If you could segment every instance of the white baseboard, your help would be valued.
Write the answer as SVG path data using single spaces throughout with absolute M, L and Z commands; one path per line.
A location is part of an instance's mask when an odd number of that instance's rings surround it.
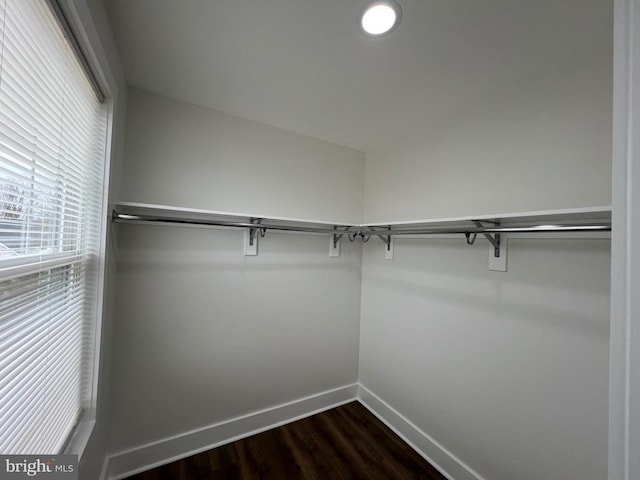
M 198 453 L 295 421 L 358 399 L 358 384 L 352 384 L 276 406 L 199 429 L 187 432 L 132 449 L 114 454 L 107 459 L 108 465 L 106 478 L 110 480 L 118 480 Z
M 138 473 L 271 429 L 356 400 L 362 404 L 450 480 L 485 480 L 485 479 L 376 395 L 361 384 L 352 384 L 222 422 L 167 438 L 111 455 L 106 459 L 100 480 L 119 480 Z
M 446 477 L 450 480 L 486 480 L 437 442 L 381 399 L 361 384 L 358 384 L 358 400 L 362 404 L 391 429 Z

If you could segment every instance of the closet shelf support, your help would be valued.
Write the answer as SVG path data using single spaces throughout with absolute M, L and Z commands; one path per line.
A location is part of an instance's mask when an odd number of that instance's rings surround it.
M 500 256 L 500 251 L 501 233 L 495 233 L 492 235 L 486 232 L 482 232 L 483 236 L 490 242 L 494 249 L 494 257 L 499 258 Z M 482 221 L 473 220 L 474 225 L 479 228 L 484 228 L 485 226 Z M 500 226 L 499 222 L 488 222 L 493 223 L 496 228 Z
M 385 259 L 389 260 L 393 260 L 394 256 L 394 246 L 391 234 L 391 226 L 388 226 L 386 230 L 378 230 L 368 227 L 368 236 L 373 235 L 377 237 L 384 242 L 386 246 L 385 253 Z M 364 235 L 363 238 L 364 241 Z
M 249 244 L 250 246 L 254 246 L 254 242 L 256 241 L 256 233 L 260 230 L 263 237 L 266 232 L 266 228 L 250 228 L 249 231 Z M 262 221 L 262 218 L 250 218 L 250 224 L 256 225 L 260 225 Z
M 391 227 L 387 227 L 387 231 L 384 231 L 386 234 L 383 234 L 383 231 L 371 229 L 367 232 L 368 234 L 373 235 L 377 237 L 385 243 L 387 247 L 387 250 L 389 250 L 391 246 Z
M 333 247 L 334 249 L 338 248 L 338 244 L 339 240 L 343 237 L 344 233 L 335 233 L 332 235 L 333 243 Z M 337 231 L 337 227 L 334 227 L 334 230 Z

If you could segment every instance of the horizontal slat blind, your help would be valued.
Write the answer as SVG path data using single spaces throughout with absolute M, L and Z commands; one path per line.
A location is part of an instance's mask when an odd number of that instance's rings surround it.
M 0 454 L 54 454 L 62 449 L 89 400 L 92 344 L 97 282 L 96 264 L 102 232 L 102 206 L 107 115 L 45 0 L 0 0 Z

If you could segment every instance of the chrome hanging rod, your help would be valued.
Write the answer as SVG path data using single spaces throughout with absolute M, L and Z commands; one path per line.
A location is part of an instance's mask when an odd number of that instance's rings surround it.
M 334 235 L 339 234 L 348 234 L 353 237 L 360 236 L 441 235 L 447 234 L 522 233 L 569 232 L 606 232 L 611 231 L 611 224 L 598 222 L 566 224 L 532 224 L 512 226 L 476 226 L 428 227 L 413 226 L 409 227 L 395 226 L 384 227 L 380 226 L 341 226 L 313 227 L 302 225 L 289 225 L 271 224 L 268 219 L 262 219 L 261 223 L 240 222 L 223 220 L 203 219 L 195 219 L 143 214 L 131 214 L 119 212 L 114 209 L 112 215 L 112 220 L 119 223 L 134 223 L 145 222 L 167 224 L 174 224 L 229 227 L 268 230 L 299 232 Z
M 321 227 L 293 226 L 273 224 L 263 221 L 259 223 L 241 222 L 218 220 L 190 219 L 172 217 L 156 216 L 144 214 L 129 214 L 118 212 L 114 209 L 112 215 L 112 220 L 119 223 L 123 223 L 132 222 L 132 223 L 145 222 L 167 224 L 179 224 L 188 225 L 232 227 L 265 230 L 287 231 L 311 233 L 324 234 L 332 234 L 357 233 L 357 227 L 344 226 L 342 230 L 336 230 L 333 226 Z
M 503 233 L 568 232 L 606 232 L 611 231 L 611 225 L 607 223 L 590 223 L 586 224 L 555 224 L 533 225 L 507 226 L 497 226 L 469 227 L 462 226 L 450 227 L 427 227 L 423 228 L 417 227 L 403 229 L 398 227 L 389 229 L 374 229 L 365 226 L 361 229 L 361 233 L 366 234 L 380 234 L 397 236 L 402 235 L 424 235 L 463 234 Z

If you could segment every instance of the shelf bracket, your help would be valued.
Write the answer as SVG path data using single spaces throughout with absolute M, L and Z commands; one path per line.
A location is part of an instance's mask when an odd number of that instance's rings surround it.
M 266 229 L 252 228 L 249 229 L 250 237 L 250 243 L 249 241 L 250 246 L 253 246 L 255 241 L 257 244 L 257 237 L 256 235 L 259 230 L 263 230 L 266 234 Z M 251 218 L 249 223 L 258 225 L 262 222 L 262 218 Z
M 488 233 L 482 233 L 484 236 L 490 243 L 493 247 L 493 253 L 494 257 L 499 258 L 501 251 L 501 237 L 500 233 L 496 233 L 492 235 Z M 473 222 L 476 227 L 482 227 L 487 226 L 482 223 L 484 222 L 474 220 Z M 491 223 L 495 226 L 499 226 L 499 222 L 485 222 L 486 223 Z
M 387 235 L 383 235 L 380 231 L 373 230 L 369 230 L 369 232 L 367 233 L 374 235 L 384 242 L 387 246 L 387 250 L 388 249 L 390 248 L 391 240 L 391 236 L 389 232 Z
M 258 247 L 258 232 L 266 231 L 266 229 L 256 228 L 249 228 L 249 230 L 245 231 L 245 241 L 244 256 L 256 256 Z M 262 218 L 250 218 L 250 223 L 259 226 L 262 221 Z
M 500 233 L 496 233 L 492 234 L 483 232 L 482 234 L 489 242 L 491 246 L 489 256 L 489 269 L 493 271 L 498 271 L 507 272 L 507 238 L 502 237 Z M 474 220 L 473 222 L 476 227 L 485 227 L 488 222 L 490 225 L 497 227 L 501 224 L 499 222 L 483 221 L 478 221 Z M 469 243 L 469 239 L 467 236 L 467 243 Z
M 342 237 L 345 234 L 334 234 L 332 235 L 332 239 L 333 247 L 334 249 L 339 247 L 339 241 Z
M 330 238 L 330 257 L 340 257 L 340 240 L 345 234 L 343 233 L 333 233 Z M 334 227 L 334 230 L 337 232 L 337 227 Z
M 370 230 L 370 233 L 374 235 L 384 242 L 386 246 L 385 253 L 385 259 L 393 260 L 394 256 L 394 246 L 392 237 L 390 231 L 392 227 L 388 227 L 386 235 L 380 231 Z

